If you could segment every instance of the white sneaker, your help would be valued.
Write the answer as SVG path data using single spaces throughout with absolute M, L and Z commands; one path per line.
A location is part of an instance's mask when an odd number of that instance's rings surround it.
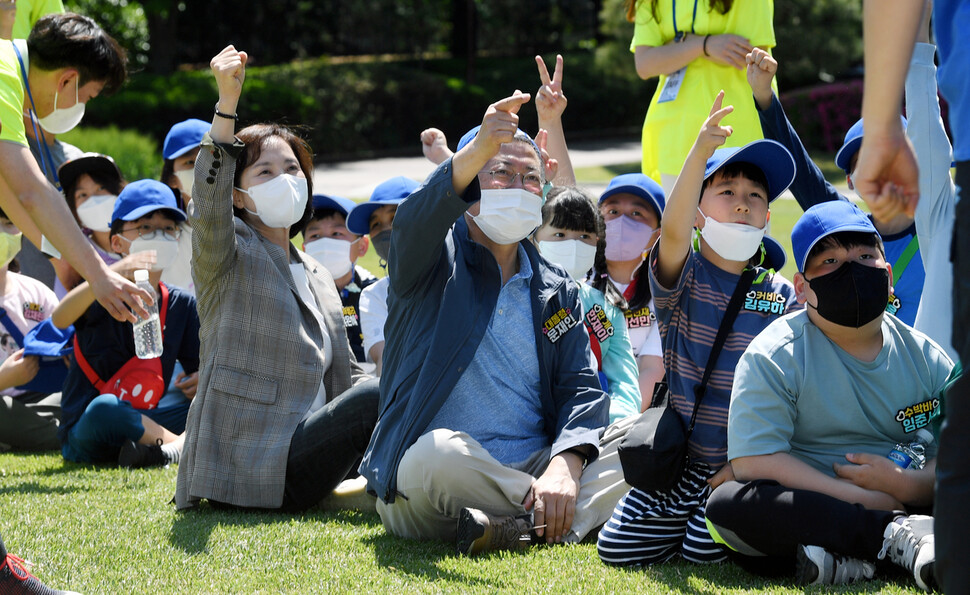
M 871 580 L 875 573 L 875 565 L 866 561 L 830 552 L 819 546 L 811 546 L 799 545 L 796 554 L 796 584 L 803 585 L 813 585 L 848 584 L 864 580 Z
M 891 522 L 885 529 L 883 546 L 878 555 L 879 559 L 889 558 L 894 563 L 913 573 L 914 578 L 919 587 L 928 592 L 937 588 L 934 574 L 935 558 L 935 538 L 933 530 L 933 516 L 911 515 L 906 517 L 900 517 Z

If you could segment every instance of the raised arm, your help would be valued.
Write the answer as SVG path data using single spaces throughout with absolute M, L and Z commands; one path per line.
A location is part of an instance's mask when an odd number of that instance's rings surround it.
M 550 157 L 558 162 L 557 175 L 547 177 L 555 186 L 573 186 L 577 183 L 569 155 L 562 124 L 562 115 L 567 105 L 567 100 L 562 90 L 563 66 L 563 59 L 561 55 L 557 55 L 555 70 L 551 79 L 542 57 L 537 55 L 535 59 L 542 84 L 536 95 L 536 106 L 539 128 L 546 131 L 546 140 L 545 147 Z
M 724 144 L 734 130 L 729 126 L 720 126 L 721 120 L 734 110 L 733 106 L 722 107 L 724 93 L 722 90 L 715 99 L 708 118 L 704 123 L 687 157 L 666 204 L 661 225 L 661 234 L 658 246 L 658 281 L 665 287 L 672 286 L 681 273 L 691 248 L 692 234 L 700 197 L 707 161 L 718 147 Z
M 747 79 L 752 91 L 765 139 L 775 140 L 787 148 L 794 158 L 796 167 L 796 175 L 790 189 L 803 210 L 826 201 L 844 199 L 826 179 L 817 165 L 811 158 L 787 117 L 780 102 L 771 88 L 771 82 L 778 70 L 777 61 L 765 51 L 756 47 L 747 56 Z
M 235 236 L 232 206 L 233 177 L 235 169 L 235 160 L 241 145 L 236 144 L 234 135 L 235 119 L 215 115 L 208 135 L 196 160 L 193 199 L 195 207 L 192 217 L 193 235 L 193 274 L 200 291 L 205 291 L 226 274 L 234 258 Z M 219 92 L 218 113 L 235 116 L 245 77 L 245 66 L 249 56 L 229 45 L 213 58 L 210 64 Z

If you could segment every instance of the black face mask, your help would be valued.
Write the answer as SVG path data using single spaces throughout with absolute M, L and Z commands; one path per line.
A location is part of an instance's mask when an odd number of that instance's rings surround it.
M 371 237 L 371 242 L 377 254 L 382 261 L 386 263 L 388 260 L 388 256 L 392 230 L 388 229 L 381 232 L 376 235 Z
M 818 305 L 807 304 L 816 309 L 819 315 L 831 322 L 844 326 L 858 328 L 876 319 L 885 309 L 888 301 L 889 276 L 888 269 L 868 266 L 855 262 L 847 262 L 834 271 L 809 280 L 810 286 L 817 296 Z

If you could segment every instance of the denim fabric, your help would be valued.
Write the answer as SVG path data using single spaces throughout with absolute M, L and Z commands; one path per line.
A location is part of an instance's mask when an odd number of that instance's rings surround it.
M 120 447 L 127 440 L 138 441 L 145 432 L 142 420 L 142 414 L 175 434 L 183 433 L 190 402 L 186 399 L 180 402 L 176 400 L 172 405 L 161 406 L 151 410 L 136 410 L 127 402 L 122 401 L 112 394 L 105 394 L 97 397 L 90 402 L 82 415 L 68 433 L 62 447 L 62 456 L 67 460 L 75 462 L 98 463 L 113 462 L 117 460 Z

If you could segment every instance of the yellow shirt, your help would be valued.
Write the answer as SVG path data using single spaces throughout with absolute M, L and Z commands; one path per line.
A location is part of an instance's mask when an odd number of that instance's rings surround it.
M 722 88 L 725 92 L 724 105 L 733 105 L 735 110 L 721 121 L 723 125 L 731 125 L 734 131 L 725 146 L 741 146 L 763 137 L 757 112 L 744 70 L 716 63 L 702 56 L 687 65 L 683 80 L 675 99 L 661 103 L 657 103 L 668 77 L 661 75 L 645 119 L 642 136 L 643 156 L 642 172 L 660 182 L 660 174 L 678 175 L 702 125 L 708 116 L 715 97 Z M 734 0 L 732 7 L 725 16 L 710 7 L 707 0 L 697 1 L 696 22 L 693 17 L 695 3 L 689 0 L 681 0 L 676 2 L 678 30 L 689 34 L 702 36 L 732 33 L 746 37 L 753 46 L 772 48 L 775 44 L 773 25 L 773 0 Z M 657 7 L 658 22 L 652 17 L 651 0 L 641 0 L 637 10 L 634 36 L 631 45 L 631 52 L 638 46 L 661 47 L 675 38 L 672 14 L 673 0 L 659 0 Z
M 17 0 L 16 9 L 16 14 L 13 29 L 13 39 L 26 39 L 35 23 L 43 16 L 53 13 L 64 13 L 64 8 L 62 0 Z
M 0 140 L 13 142 L 27 146 L 27 140 L 25 134 L 23 114 L 25 95 L 24 86 L 18 59 L 11 42 L 7 40 L 0 40 Z

